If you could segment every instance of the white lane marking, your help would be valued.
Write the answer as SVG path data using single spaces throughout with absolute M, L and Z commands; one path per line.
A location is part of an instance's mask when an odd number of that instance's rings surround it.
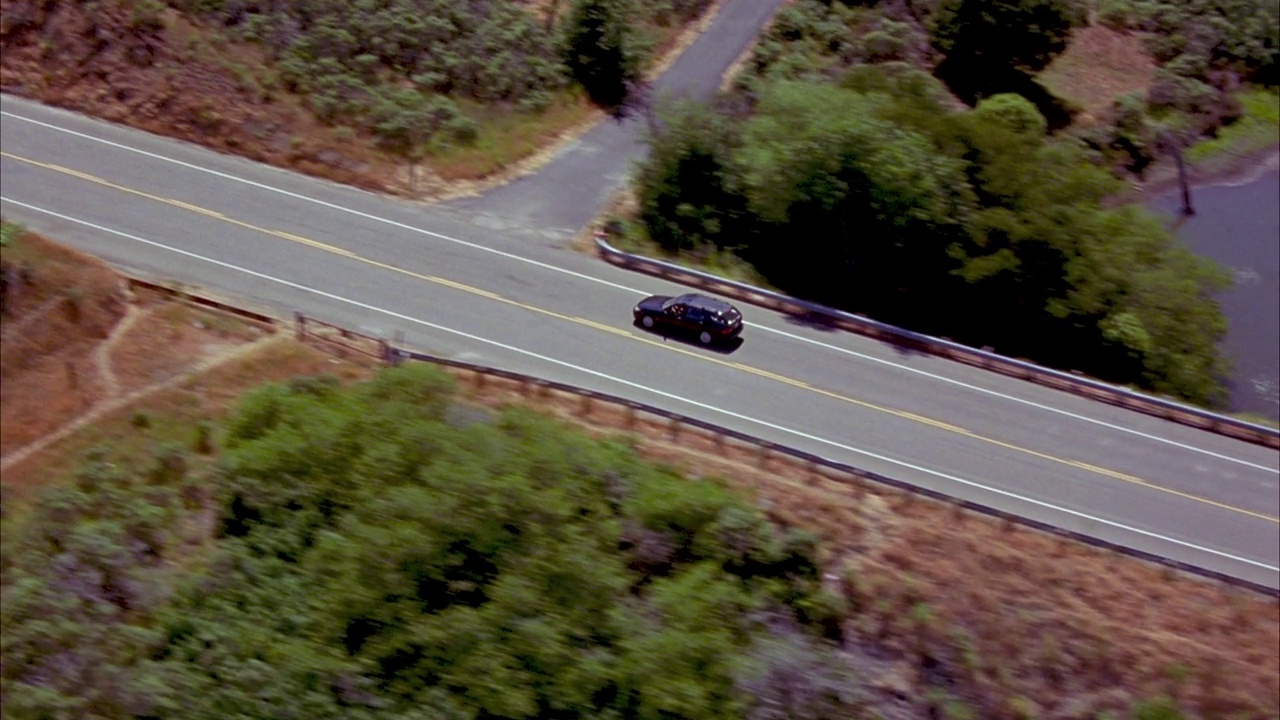
M 5 116 L 115 148 L 211 175 L 220 178 L 318 205 L 326 208 L 460 245 L 472 249 L 491 253 L 508 259 L 526 263 L 545 269 L 600 283 L 622 290 L 643 295 L 647 294 L 642 291 L 563 268 L 482 245 L 452 237 L 382 217 L 237 176 L 76 131 L 0 110 L 0 116 Z
M 392 311 L 188 251 L 8 198 L 0 194 L 0 200 L 68 222 L 80 225 L 268 281 L 400 320 L 447 333 L 595 377 L 610 382 L 814 442 L 826 445 L 851 453 L 1029 504 L 1041 508 L 1139 535 L 1151 539 L 1272 572 L 1280 572 L 1280 568 L 1252 560 L 1062 507 L 914 464 L 843 444 L 821 437 L 686 398 L 585 367 Z
M 435 238 L 577 278 L 643 296 L 650 293 L 600 278 L 449 236 L 244 178 L 190 163 L 9 112 L 0 110 L 0 114 L 38 126 L 232 181 L 415 233 Z M 751 325 L 778 335 L 893 368 L 989 396 L 1095 425 L 1251 468 L 1280 475 L 1280 466 L 1269 467 L 1177 441 L 992 390 L 890 361 L 761 325 Z
M 1274 467 L 1259 464 L 1174 440 L 1047 405 L 1031 400 L 1009 395 L 962 381 L 843 348 L 753 323 L 752 328 L 775 333 L 791 339 L 814 345 L 863 360 L 887 366 L 975 392 L 1099 426 L 1204 455 L 1258 470 L 1280 475 L 1280 464 Z

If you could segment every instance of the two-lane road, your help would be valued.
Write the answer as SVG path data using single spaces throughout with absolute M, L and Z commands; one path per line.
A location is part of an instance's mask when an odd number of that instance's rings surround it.
M 295 309 L 380 334 L 401 331 L 413 347 L 632 397 L 978 502 L 1277 588 L 1280 580 L 1280 453 L 933 358 L 908 355 L 869 339 L 797 325 L 783 316 L 748 307 L 743 346 L 731 354 L 665 340 L 630 326 L 630 307 L 642 294 L 680 292 L 679 286 L 626 273 L 598 261 L 487 225 L 458 207 L 432 208 L 394 201 L 5 97 L 0 106 L 0 204 L 5 216 L 134 270 L 201 286 L 284 311 Z

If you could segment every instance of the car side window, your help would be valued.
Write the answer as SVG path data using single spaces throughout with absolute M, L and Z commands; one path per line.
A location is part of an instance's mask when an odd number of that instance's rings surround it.
M 688 311 L 687 319 L 692 322 L 704 322 L 706 313 L 702 309 L 690 307 Z
M 675 304 L 668 310 L 672 315 L 676 317 L 683 317 L 686 311 L 686 307 L 682 304 Z

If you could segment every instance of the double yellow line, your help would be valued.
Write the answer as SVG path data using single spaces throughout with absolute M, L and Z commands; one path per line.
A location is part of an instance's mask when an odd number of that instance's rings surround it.
M 106 187 L 118 191 L 202 215 L 246 229 L 310 247 L 408 277 L 461 291 L 532 312 L 610 333 L 688 356 L 697 360 L 717 364 L 803 389 L 833 399 L 952 433 L 1035 458 L 1118 480 L 1209 506 L 1280 524 L 1280 517 L 1240 508 L 1182 491 L 1158 485 L 1129 474 L 1042 452 L 978 434 L 958 426 L 914 413 L 878 405 L 813 386 L 806 382 L 660 341 L 595 321 L 561 313 L 503 297 L 496 293 L 447 279 L 424 274 L 361 256 L 351 251 L 281 230 L 265 228 L 230 217 L 222 213 L 175 199 L 167 198 L 124 186 L 77 170 L 0 151 L 0 156 Z

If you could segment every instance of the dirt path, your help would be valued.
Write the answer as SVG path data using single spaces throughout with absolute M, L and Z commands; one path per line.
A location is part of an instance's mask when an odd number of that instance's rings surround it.
M 96 367 L 104 389 L 104 400 L 109 400 L 116 397 L 120 394 L 120 384 L 113 371 L 111 360 L 111 352 L 129 330 L 145 313 L 136 304 L 127 304 L 124 316 L 115 325 L 106 339 L 93 351 L 92 358 Z
M 116 388 L 116 395 L 91 407 L 83 414 L 54 431 L 0 459 L 0 472 L 13 467 L 106 415 L 159 391 L 170 389 L 195 376 L 206 372 L 227 362 L 248 356 L 289 337 L 288 333 L 276 333 L 259 340 L 232 348 L 204 360 L 188 370 L 165 381 L 153 384 L 122 396 L 118 394 L 118 384 Z M 127 328 L 123 320 L 112 333 L 112 337 L 122 336 Z M 102 344 L 104 348 L 110 343 L 110 339 Z M 141 316 L 139 311 L 134 317 Z

